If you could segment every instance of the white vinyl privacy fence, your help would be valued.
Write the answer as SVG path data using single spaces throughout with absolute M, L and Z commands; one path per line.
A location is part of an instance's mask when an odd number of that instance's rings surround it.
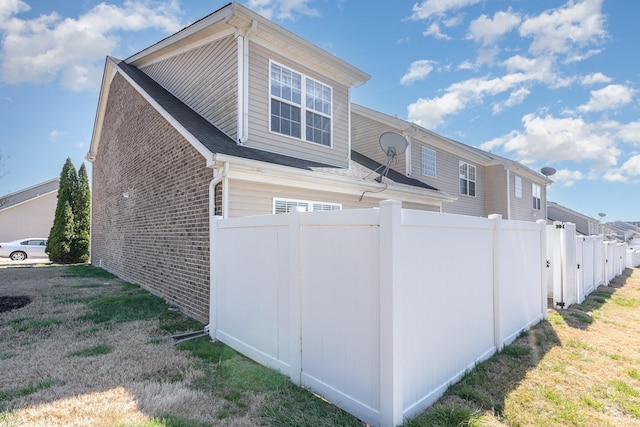
M 546 316 L 547 306 L 545 223 L 505 221 L 498 216 L 483 218 L 406 210 L 397 201 L 385 201 L 376 209 L 297 213 L 215 220 L 212 224 L 212 260 L 210 335 L 259 362 L 284 372 L 294 383 L 306 386 L 371 425 L 394 426 L 430 405 L 469 369 L 514 340 L 520 333 Z
M 548 297 L 552 299 L 554 308 L 567 308 L 574 303 L 582 303 L 586 297 L 600 285 L 606 285 L 617 276 L 621 275 L 625 268 L 632 268 L 640 265 L 640 251 L 629 249 L 628 244 L 614 241 L 605 241 L 602 235 L 584 236 L 576 234 L 576 226 L 572 223 L 555 222 L 547 227 L 547 254 L 549 265 L 547 273 L 547 281 Z

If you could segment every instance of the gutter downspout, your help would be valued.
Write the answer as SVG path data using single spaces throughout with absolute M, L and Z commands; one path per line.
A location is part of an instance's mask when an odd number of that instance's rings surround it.
M 244 144 L 248 139 L 249 93 L 248 95 L 249 75 L 249 37 L 257 31 L 258 23 L 254 19 L 251 26 L 244 36 L 240 35 L 237 38 L 238 60 L 238 138 L 237 140 L 238 144 Z
M 217 330 L 217 310 L 215 305 L 217 301 L 217 296 L 215 286 L 214 262 L 215 256 L 215 225 L 217 218 L 215 215 L 215 186 L 223 180 L 222 193 L 222 199 L 223 203 L 222 210 L 222 218 L 227 218 L 228 207 L 227 203 L 228 183 L 229 162 L 225 162 L 221 172 L 216 175 L 214 171 L 214 177 L 209 185 L 209 217 L 210 239 L 209 249 L 210 251 L 210 295 L 209 324 L 205 326 L 204 330 L 210 335 L 211 339 L 216 340 L 215 334 Z

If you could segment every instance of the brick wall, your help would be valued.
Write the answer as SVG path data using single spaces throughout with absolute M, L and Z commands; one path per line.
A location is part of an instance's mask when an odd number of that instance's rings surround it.
M 205 159 L 138 94 L 121 75 L 117 74 L 111 86 L 100 143 L 92 171 L 92 263 L 132 283 L 138 284 L 181 308 L 184 312 L 206 323 L 209 312 L 209 251 L 208 186 L 213 174 L 205 165 Z

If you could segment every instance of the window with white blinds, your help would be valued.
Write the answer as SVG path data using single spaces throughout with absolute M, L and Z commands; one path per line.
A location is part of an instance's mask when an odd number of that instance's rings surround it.
M 273 198 L 273 214 L 279 214 L 294 211 L 308 212 L 313 211 L 320 211 L 341 210 L 341 204 L 312 201 L 298 200 L 293 199 Z

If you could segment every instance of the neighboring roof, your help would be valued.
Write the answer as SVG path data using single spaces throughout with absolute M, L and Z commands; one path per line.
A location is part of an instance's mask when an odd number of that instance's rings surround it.
M 440 142 L 446 151 L 463 153 L 476 159 L 476 161 L 486 166 L 493 165 L 503 165 L 512 170 L 519 172 L 526 172 L 527 176 L 537 178 L 537 180 L 546 184 L 552 184 L 552 180 L 520 163 L 460 142 L 443 136 L 436 133 L 417 124 L 385 114 L 351 102 L 351 107 L 352 113 L 358 114 L 380 122 L 404 132 L 415 135 L 416 134 L 428 137 L 431 143 Z
M 0 209 L 5 209 L 27 201 L 53 192 L 57 192 L 59 185 L 59 178 L 55 178 L 50 180 L 49 180 L 4 196 L 0 196 Z
M 569 215 L 587 222 L 600 223 L 599 220 L 583 214 L 563 206 L 551 201 L 547 201 L 547 218 L 552 221 L 557 220 L 562 221 L 562 219 L 554 217 L 555 213 L 554 210 L 557 210 Z

